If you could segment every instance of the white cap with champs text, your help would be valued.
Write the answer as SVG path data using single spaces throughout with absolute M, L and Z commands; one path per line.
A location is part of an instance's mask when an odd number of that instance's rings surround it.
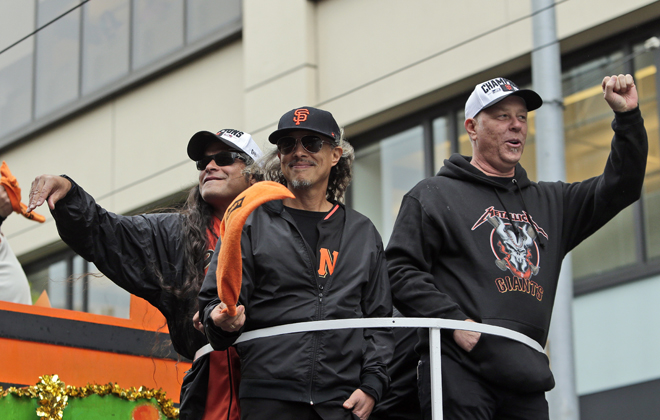
M 519 89 L 517 85 L 508 79 L 498 77 L 476 85 L 465 105 L 465 120 L 470 119 L 475 117 L 478 113 L 511 95 L 519 96 L 526 102 L 527 110 L 531 111 L 539 108 L 543 102 L 540 96 L 534 91 L 527 89 Z

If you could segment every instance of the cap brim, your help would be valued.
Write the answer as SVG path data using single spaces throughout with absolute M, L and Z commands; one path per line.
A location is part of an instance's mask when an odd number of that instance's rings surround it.
M 326 133 L 319 130 L 315 130 L 310 128 L 285 128 L 281 129 L 275 131 L 269 135 L 268 139 L 271 144 L 276 144 L 279 139 L 284 136 L 292 132 L 297 131 L 306 131 L 315 133 L 323 136 L 331 140 L 336 143 L 339 141 L 327 135 Z
M 535 91 L 527 89 L 521 89 L 511 94 L 517 96 L 518 96 L 525 100 L 528 111 L 532 111 L 537 109 L 541 107 L 543 103 L 542 99 Z
M 543 103 L 542 98 L 535 92 L 531 90 L 527 89 L 521 89 L 499 97 L 491 102 L 485 105 L 475 114 L 474 118 L 481 112 L 486 109 L 496 104 L 510 96 L 516 96 L 521 97 L 525 101 L 526 105 L 527 111 L 532 111 L 537 109 L 541 107 Z
M 214 133 L 207 131 L 200 131 L 193 135 L 190 140 L 187 147 L 187 153 L 190 159 L 194 161 L 197 161 L 201 159 L 205 156 L 206 149 L 208 145 L 214 142 L 219 142 L 229 146 L 230 150 L 234 150 L 242 152 L 245 151 L 237 149 L 236 145 L 225 140 Z

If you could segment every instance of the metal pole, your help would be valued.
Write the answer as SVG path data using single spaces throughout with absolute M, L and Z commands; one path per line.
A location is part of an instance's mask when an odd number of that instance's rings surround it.
M 441 361 L 441 332 L 440 328 L 429 328 L 430 361 L 431 383 L 431 395 L 432 417 L 435 420 L 443 420 L 443 414 L 442 382 Z
M 553 181 L 566 179 L 563 114 L 563 99 L 561 85 L 561 56 L 557 39 L 554 0 L 532 0 L 533 28 L 532 78 L 535 91 L 544 99 L 544 105 L 536 111 L 535 125 L 536 129 L 537 180 Z M 579 420 L 579 405 L 576 391 L 574 362 L 572 312 L 573 292 L 571 259 L 569 254 L 563 261 L 554 307 L 554 312 L 549 334 L 549 353 L 557 387 L 547 394 L 551 420 Z

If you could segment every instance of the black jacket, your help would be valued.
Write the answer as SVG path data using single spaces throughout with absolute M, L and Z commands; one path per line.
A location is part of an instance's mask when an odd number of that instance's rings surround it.
M 175 213 L 147 214 L 132 216 L 123 216 L 107 211 L 97 204 L 94 199 L 72 180 L 72 187 L 65 197 L 58 201 L 52 213 L 61 239 L 87 261 L 93 262 L 100 271 L 116 284 L 131 293 L 146 300 L 158 309 L 166 318 L 172 344 L 177 353 L 191 360 L 198 349 L 207 343 L 206 337 L 192 326 L 192 318 L 197 309 L 197 296 L 193 290 L 184 295 L 175 292 L 180 291 L 185 279 L 184 252 L 182 238 L 182 215 Z M 206 356 L 194 362 L 191 370 L 183 377 L 180 419 L 198 419 L 203 415 L 208 383 L 208 361 Z
M 213 259 L 200 293 L 200 306 L 203 310 L 206 335 L 214 348 L 223 349 L 231 345 L 242 332 L 277 325 L 316 320 L 392 316 L 391 298 L 381 238 L 370 221 L 355 211 L 343 208 L 319 224 L 319 249 L 313 250 L 305 241 L 281 201 L 273 201 L 260 206 L 249 217 L 243 229 L 242 246 L 243 276 L 239 303 L 245 305 L 247 319 L 242 331 L 228 334 L 214 325 L 209 314 L 218 303 L 215 268 L 217 257 Z M 309 403 L 315 403 L 348 398 L 355 389 L 360 388 L 378 400 L 388 384 L 386 367 L 393 350 L 391 331 L 379 329 L 338 330 L 293 334 L 255 340 L 235 345 L 241 358 L 240 398 L 267 398 Z M 320 251 L 334 255 L 331 261 L 320 258 Z
M 471 165 L 467 157 L 453 154 L 436 176 L 422 181 L 405 196 L 386 252 L 395 306 L 406 316 L 449 318 L 459 320 L 470 318 L 476 321 L 507 328 L 523 333 L 545 346 L 561 263 L 566 254 L 640 196 L 645 173 L 647 150 L 647 138 L 640 112 L 636 110 L 617 114 L 612 125 L 615 133 L 610 156 L 602 175 L 577 183 L 530 181 L 521 165 L 516 166 L 513 181 L 506 186 L 489 178 Z M 517 342 L 484 334 L 471 352 L 466 353 L 456 345 L 449 331 L 444 331 L 443 352 L 494 383 L 523 391 L 547 390 L 555 386 L 546 356 Z M 419 350 L 428 351 L 426 335 L 422 335 Z

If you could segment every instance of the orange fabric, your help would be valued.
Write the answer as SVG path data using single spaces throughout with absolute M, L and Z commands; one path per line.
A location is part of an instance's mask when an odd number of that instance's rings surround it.
M 4 160 L 0 167 L 0 183 L 5 189 L 10 199 L 12 205 L 12 209 L 16 212 L 31 220 L 41 223 L 45 222 L 45 217 L 35 212 L 26 212 L 27 206 L 21 202 L 21 190 L 16 179 L 12 174 Z
M 144 386 L 148 388 L 163 389 L 175 403 L 179 403 L 180 388 L 185 371 L 191 368 L 190 363 L 173 360 L 131 355 L 28 341 L 0 338 L 0 347 L 2 351 L 3 363 L 0 372 L 0 382 L 26 385 L 35 383 L 42 374 L 58 374 L 61 380 L 68 385 L 82 387 L 89 383 L 106 384 L 113 381 L 123 388 Z
M 221 419 L 236 420 L 240 420 L 240 412 L 238 392 L 240 383 L 240 358 L 234 347 L 230 347 L 224 351 L 214 351 L 210 353 L 209 376 L 208 389 L 206 403 L 204 413 L 202 420 L 216 420 Z
M 248 216 L 259 206 L 269 201 L 296 197 L 287 188 L 278 183 L 270 181 L 263 181 L 253 185 L 238 195 L 226 211 L 220 227 L 220 233 L 222 244 L 218 259 L 216 274 L 218 293 L 221 301 L 228 306 L 223 312 L 227 312 L 231 316 L 236 316 L 237 312 L 236 305 L 240 292 L 242 280 L 241 237 L 243 227 Z

